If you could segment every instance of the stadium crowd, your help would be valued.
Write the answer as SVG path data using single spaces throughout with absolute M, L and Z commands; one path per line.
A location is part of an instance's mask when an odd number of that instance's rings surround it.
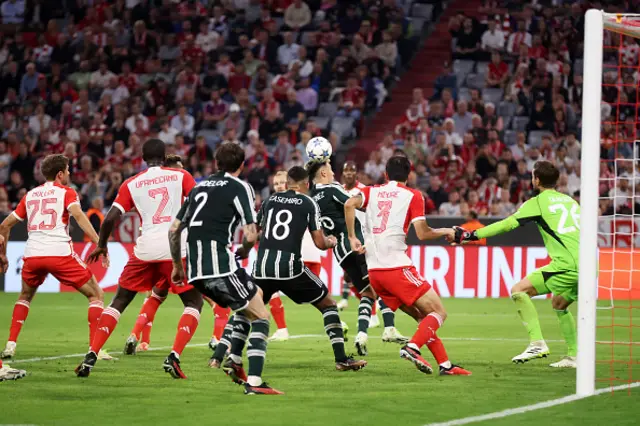
M 149 137 L 162 138 L 171 153 L 182 155 L 186 166 L 198 179 L 213 171 L 213 150 L 222 140 L 243 144 L 247 159 L 244 177 L 263 198 L 272 190 L 272 176 L 277 170 L 306 162 L 305 144 L 313 136 L 323 135 L 336 147 L 342 137 L 314 120 L 321 102 L 336 100 L 336 116 L 353 118 L 359 130 L 365 114 L 376 110 L 402 65 L 407 64 L 416 46 L 403 5 L 407 0 L 362 0 L 351 2 L 332 0 L 225 0 L 221 1 L 121 0 L 71 1 L 68 16 L 54 16 L 57 2 L 4 0 L 0 9 L 4 31 L 0 41 L 2 119 L 0 123 L 0 212 L 8 213 L 26 191 L 43 180 L 38 171 L 43 156 L 61 151 L 72 160 L 73 182 L 82 198 L 83 207 L 103 210 L 112 203 L 120 183 L 143 168 L 141 145 Z M 482 216 L 506 216 L 532 195 L 530 172 L 537 159 L 552 159 L 562 170 L 559 189 L 579 199 L 584 6 L 577 2 L 534 2 L 486 0 L 477 18 L 459 12 L 448 22 L 452 41 L 451 59 L 435 82 L 433 96 L 427 99 L 418 87 L 402 121 L 389 131 L 361 170 L 358 178 L 367 185 L 382 180 L 386 160 L 401 149 L 414 165 L 410 183 L 425 193 L 428 213 L 455 217 L 473 211 Z M 605 59 L 615 65 L 605 74 L 603 105 L 601 212 L 605 214 L 628 211 L 635 207 L 632 175 L 635 163 L 620 160 L 634 156 L 637 127 L 636 68 L 640 48 L 634 39 L 608 35 L 607 44 L 616 48 L 605 53 Z M 628 68 L 617 67 L 619 57 Z
M 64 10 L 62 1 L 3 0 L 1 6 L 3 32 L 0 38 L 0 100 L 2 107 L 0 150 L 0 212 L 9 212 L 26 191 L 44 180 L 39 173 L 39 162 L 49 153 L 63 153 L 72 160 L 72 181 L 80 193 L 84 208 L 106 209 L 112 202 L 122 181 L 144 168 L 140 150 L 144 141 L 155 136 L 167 143 L 169 153 L 182 155 L 186 167 L 199 179 L 213 171 L 213 150 L 222 141 L 233 141 L 244 145 L 247 159 L 244 177 L 260 194 L 267 195 L 274 171 L 306 162 L 305 143 L 313 136 L 323 135 L 338 145 L 340 136 L 313 119 L 321 102 L 335 98 L 338 116 L 351 117 L 359 128 L 363 115 L 380 104 L 399 67 L 407 62 L 415 47 L 404 11 L 392 0 L 339 2 L 335 0 L 225 0 L 221 1 L 123 0 L 66 1 L 68 15 L 54 15 Z

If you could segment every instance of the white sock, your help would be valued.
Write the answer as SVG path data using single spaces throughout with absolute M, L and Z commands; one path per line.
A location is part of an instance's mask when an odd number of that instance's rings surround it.
M 247 381 L 247 383 L 251 386 L 259 386 L 263 383 L 261 377 L 259 376 L 248 376 Z
M 238 364 L 242 364 L 242 359 L 241 357 L 234 354 L 229 354 L 229 358 L 235 363 Z
M 391 332 L 393 331 L 395 327 L 385 327 L 384 330 L 386 332 Z
M 445 362 L 440 364 L 440 366 L 446 369 L 452 368 L 451 367 L 452 365 L 450 361 L 448 360 Z

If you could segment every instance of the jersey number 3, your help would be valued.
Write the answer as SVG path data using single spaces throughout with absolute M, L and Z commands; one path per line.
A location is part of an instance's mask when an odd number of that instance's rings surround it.
M 574 203 L 570 211 L 568 211 L 564 204 L 554 204 L 549 206 L 549 212 L 554 213 L 560 211 L 561 215 L 558 223 L 558 227 L 557 232 L 560 234 L 565 234 L 576 231 L 576 228 L 580 229 L 579 219 L 579 215 L 577 211 L 578 206 Z M 570 215 L 573 225 L 567 226 L 567 222 Z
M 373 228 L 373 233 L 378 234 L 382 233 L 386 230 L 391 208 L 392 208 L 392 201 L 379 201 L 377 206 L 379 211 L 377 217 L 382 217 L 381 222 L 379 227 L 375 226 Z

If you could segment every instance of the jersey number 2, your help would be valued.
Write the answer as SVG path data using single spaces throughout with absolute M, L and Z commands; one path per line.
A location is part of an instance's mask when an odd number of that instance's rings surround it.
M 54 229 L 57 219 L 57 213 L 54 209 L 49 207 L 50 205 L 58 203 L 56 198 L 47 198 L 41 200 L 35 199 L 27 202 L 27 209 L 31 209 L 31 214 L 29 215 L 28 226 L 28 231 L 43 230 L 50 230 Z M 43 216 L 47 216 L 50 218 L 49 223 L 42 222 L 37 225 L 32 224 L 35 218 L 38 213 Z
M 383 233 L 386 229 L 392 206 L 392 201 L 378 201 L 378 207 L 379 211 L 377 217 L 382 217 L 381 222 L 379 227 L 375 226 L 373 228 L 373 233 L 378 234 Z
M 171 221 L 171 216 L 163 216 L 161 215 L 169 201 L 169 195 L 167 187 L 161 187 L 148 190 L 148 195 L 154 199 L 159 195 L 161 195 L 160 203 L 157 209 L 152 218 L 152 224 L 159 224 L 169 222 Z

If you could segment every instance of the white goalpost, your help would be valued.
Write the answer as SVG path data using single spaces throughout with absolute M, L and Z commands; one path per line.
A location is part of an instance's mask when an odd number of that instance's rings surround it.
M 581 208 L 580 227 L 579 278 L 578 319 L 578 343 L 576 385 L 576 394 L 581 395 L 593 395 L 595 391 L 596 343 L 597 263 L 599 183 L 600 155 L 601 97 L 603 62 L 603 30 L 604 16 L 602 11 L 592 9 L 586 12 L 585 22 L 583 91 L 582 116 L 581 176 L 580 199 Z
M 576 395 L 582 397 L 596 394 L 596 381 L 623 382 L 632 387 L 634 377 L 633 368 L 634 362 L 633 346 L 640 344 L 633 336 L 634 322 L 633 309 L 640 309 L 634 302 L 640 283 L 640 275 L 634 267 L 634 258 L 640 254 L 636 249 L 638 232 L 635 217 L 640 217 L 640 211 L 635 212 L 637 165 L 639 158 L 637 151 L 640 97 L 633 99 L 621 98 L 620 93 L 630 88 L 638 93 L 640 73 L 640 47 L 625 37 L 640 38 L 640 14 L 614 14 L 592 9 L 586 12 L 585 22 L 583 76 L 581 170 L 580 202 L 581 206 L 580 250 L 579 258 L 578 340 Z M 599 326 L 611 330 L 610 341 L 596 341 L 598 286 L 611 294 L 608 309 L 611 319 L 609 324 Z M 632 188 L 624 196 L 630 198 L 631 212 L 618 213 L 616 206 L 619 180 L 632 179 Z M 601 145 L 603 141 L 613 147 L 604 162 L 613 164 L 612 174 L 601 180 Z M 635 104 L 632 133 L 623 128 L 628 118 L 621 118 L 621 110 Z M 598 360 L 596 356 L 597 343 L 611 345 L 610 359 Z M 613 205 L 613 214 L 605 218 L 599 218 L 599 207 L 601 199 Z M 628 178 L 618 174 L 618 163 L 632 163 L 633 171 Z M 596 378 L 597 363 L 609 364 L 609 378 Z M 622 324 L 616 320 L 616 310 L 626 310 L 629 324 Z M 628 341 L 618 341 L 616 328 L 628 328 Z M 617 365 L 627 368 L 624 374 L 630 376 L 625 380 L 613 372 Z M 613 196 L 599 196 L 603 182 L 606 188 L 613 188 Z M 613 303 L 615 298 L 628 297 L 628 305 Z M 614 351 L 614 346 L 628 347 L 624 355 Z M 614 114 L 601 112 L 603 103 Z M 609 90 L 609 95 L 603 100 L 603 86 Z M 630 85 L 627 80 L 632 74 L 635 82 Z M 617 229 L 622 222 L 630 229 Z M 598 242 L 607 248 L 598 252 Z M 599 272 L 602 274 L 600 285 L 597 280 Z M 619 245 L 619 238 L 628 242 Z M 628 154 L 620 156 L 619 150 Z M 623 138 L 623 130 L 628 132 Z M 611 89 L 615 95 L 612 100 Z

